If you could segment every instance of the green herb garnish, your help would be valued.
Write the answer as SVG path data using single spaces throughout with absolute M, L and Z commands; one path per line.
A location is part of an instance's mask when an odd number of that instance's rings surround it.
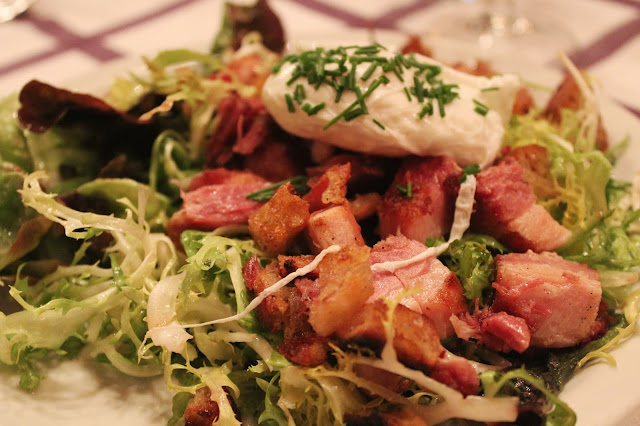
M 286 85 L 296 85 L 289 97 L 303 107 L 303 111 L 311 115 L 323 107 L 304 106 L 305 92 L 302 84 L 296 82 L 300 79 L 304 79 L 311 86 L 316 89 L 326 84 L 336 90 L 334 102 L 338 103 L 346 91 L 354 92 L 357 99 L 339 113 L 324 126 L 325 130 L 341 120 L 350 121 L 360 116 L 369 114 L 366 100 L 377 87 L 390 82 L 388 74 L 393 73 L 400 82 L 405 82 L 405 73 L 409 73 L 412 85 L 406 85 L 403 89 L 410 103 L 415 99 L 420 105 L 418 115 L 421 119 L 426 115 L 432 115 L 434 110 L 433 100 L 437 101 L 439 115 L 444 118 L 446 105 L 459 97 L 456 90 L 458 86 L 454 84 L 446 84 L 438 77 L 441 73 L 441 66 L 422 62 L 414 55 L 398 55 L 391 57 L 381 53 L 385 48 L 378 44 L 367 46 L 346 46 L 327 50 L 320 48 L 288 56 L 273 68 L 273 72 L 277 73 L 284 63 L 296 64 Z M 369 63 L 363 74 L 356 78 L 357 65 Z M 295 112 L 295 105 L 287 99 L 287 105 L 290 112 Z M 358 86 L 356 81 L 371 82 L 367 88 Z M 374 78 L 375 73 L 380 76 Z M 378 126 L 379 122 L 374 121 Z
M 290 182 L 294 188 L 295 192 L 300 195 L 304 195 L 309 191 L 309 187 L 307 186 L 308 176 L 297 176 L 290 179 L 287 179 L 276 183 L 257 191 L 247 194 L 245 198 L 258 202 L 265 202 L 270 200 L 273 196 L 278 188 L 288 182 Z
M 413 197 L 412 188 L 412 184 L 411 182 L 407 182 L 406 186 L 398 185 L 400 184 L 395 185 L 396 188 L 401 194 L 407 198 L 411 198 Z
M 463 169 L 463 173 L 459 180 L 460 184 L 466 181 L 468 175 L 477 174 L 482 170 L 478 164 L 473 164 Z

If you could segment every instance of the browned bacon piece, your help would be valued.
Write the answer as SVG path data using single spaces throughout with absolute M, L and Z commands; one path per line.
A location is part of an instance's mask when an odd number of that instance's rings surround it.
M 309 176 L 314 177 L 320 176 L 333 166 L 339 165 L 350 164 L 350 176 L 348 180 L 348 186 L 350 190 L 357 192 L 375 191 L 384 189 L 389 171 L 396 162 L 390 159 L 360 154 L 347 154 L 345 153 L 332 156 L 323 161 L 319 166 L 309 167 L 305 170 Z
M 331 207 L 316 211 L 311 214 L 307 228 L 307 233 L 311 250 L 316 253 L 334 244 L 344 247 L 350 245 L 364 246 L 364 240 L 361 233 L 361 229 L 354 216 L 348 203 Z
M 467 341 L 472 339 L 479 344 L 500 352 L 507 352 L 514 350 L 521 353 L 528 348 L 530 344 L 531 334 L 528 325 L 524 319 L 510 315 L 505 312 L 494 312 L 488 308 L 475 311 L 472 316 L 467 313 L 462 315 L 458 318 L 452 316 L 451 321 L 453 325 L 457 336 L 462 339 Z
M 273 254 L 284 253 L 293 243 L 295 239 L 305 228 L 309 219 L 309 210 L 308 203 L 294 194 L 293 186 L 289 182 L 279 187 L 272 198 L 249 217 L 249 231 L 258 246 L 268 253 Z
M 167 226 L 167 233 L 175 243 L 179 245 L 181 231 L 192 229 L 209 231 L 221 226 L 247 223 L 250 215 L 257 211 L 261 204 L 246 198 L 247 194 L 264 188 L 265 183 L 255 183 L 253 184 L 231 184 L 209 185 L 203 186 L 193 191 L 181 193 L 183 204 L 180 210 L 171 217 Z
M 270 182 L 257 175 L 249 171 L 233 170 L 222 168 L 215 168 L 213 169 L 206 169 L 192 178 L 189 184 L 189 191 L 195 190 L 203 186 L 209 185 L 232 184 L 253 184 L 262 183 L 266 184 Z
M 528 113 L 535 105 L 534 100 L 529 90 L 526 86 L 522 86 L 516 94 L 515 100 L 512 109 L 512 114 L 517 115 L 524 115 Z
M 394 311 L 393 324 L 395 338 L 393 344 L 399 361 L 409 366 L 429 373 L 433 378 L 454 388 L 466 395 L 476 394 L 479 387 L 479 380 L 473 368 L 466 359 L 448 354 L 440 342 L 440 338 L 431 320 L 425 316 L 402 305 L 397 305 Z M 336 331 L 337 337 L 345 343 L 355 343 L 380 351 L 384 346 L 386 339 L 383 321 L 387 319 L 388 309 L 385 303 L 379 300 L 373 303 L 368 303 L 353 315 L 347 323 Z
M 493 286 L 496 290 L 496 297 L 492 307 L 495 312 L 504 311 L 510 314 L 524 319 L 531 330 L 531 347 L 569 347 L 579 343 L 588 336 L 597 317 L 602 291 L 598 272 L 585 265 L 566 260 L 554 253 L 536 253 L 529 251 L 525 253 L 515 253 L 496 256 L 497 275 Z
M 334 205 L 344 204 L 346 202 L 347 186 L 351 171 L 351 167 L 350 163 L 346 163 L 333 166 L 329 168 L 319 177 L 310 179 L 308 183 L 310 190 L 304 197 L 305 201 L 309 202 L 310 210 L 312 212 Z
M 234 91 L 220 102 L 217 112 L 217 126 L 208 143 L 206 158 L 207 167 L 226 164 L 231 158 L 234 152 L 245 155 L 253 153 L 269 136 L 271 120 L 260 98 L 243 98 Z
M 287 137 L 283 137 L 282 140 L 271 137 L 263 143 L 252 153 L 244 157 L 243 162 L 243 167 L 257 174 L 270 181 L 277 182 L 296 176 L 304 174 L 305 157 L 305 153 L 300 147 L 289 142 Z
M 507 147 L 502 151 L 503 159 L 500 161 L 507 161 L 516 160 L 522 167 L 524 180 L 532 187 L 537 199 L 544 200 L 551 198 L 556 194 L 554 183 L 550 172 L 551 164 L 547 149 L 543 146 L 531 144 L 514 148 Z
M 449 232 L 455 207 L 455 200 L 459 187 L 459 179 L 462 174 L 460 167 L 450 158 L 442 156 L 437 157 L 411 158 L 405 161 L 397 173 L 391 186 L 384 195 L 378 209 L 380 222 L 379 231 L 383 238 L 392 235 L 401 234 L 418 241 L 423 242 L 428 238 L 435 238 L 440 237 Z M 407 192 L 409 183 L 411 191 L 410 197 Z M 399 188 L 406 188 L 403 194 Z
M 219 413 L 219 409 L 217 403 L 211 400 L 211 393 L 209 388 L 206 386 L 197 390 L 193 398 L 187 405 L 184 415 L 185 426 L 210 426 L 218 419 Z
M 452 65 L 452 68 L 465 73 L 477 76 L 491 77 L 494 73 L 490 63 L 482 60 L 475 60 L 475 63 L 472 65 L 467 63 L 459 62 Z
M 320 292 L 311 305 L 309 311 L 309 322 L 319 336 L 330 336 L 347 321 L 355 311 L 359 310 L 373 293 L 372 277 L 369 260 L 369 247 L 346 246 L 338 252 L 329 254 L 318 265 L 319 274 L 318 285 Z
M 289 256 L 282 255 L 278 255 L 278 262 L 281 276 L 285 276 L 296 271 L 301 268 L 306 266 L 314 260 L 315 256 L 311 255 Z M 305 276 L 315 279 L 318 277 L 317 268 Z
M 317 334 L 313 329 L 309 323 L 309 313 L 308 302 L 302 298 L 301 294 L 296 287 L 289 287 L 290 292 L 289 303 L 289 308 L 287 312 L 287 320 L 284 326 L 284 338 L 282 344 L 278 347 L 278 351 L 289 360 L 301 365 L 311 366 L 320 364 L 325 362 L 327 358 L 328 344 L 328 339 Z
M 411 35 L 408 39 L 403 47 L 402 46 L 401 52 L 404 54 L 416 53 L 420 54 L 424 56 L 430 57 L 432 56 L 432 52 L 431 48 L 423 44 L 421 36 L 415 35 Z
M 264 65 L 264 60 L 260 55 L 257 54 L 253 55 L 248 55 L 232 59 L 225 68 L 225 71 L 234 76 L 241 82 L 246 85 L 250 85 L 256 87 L 260 93 L 260 91 L 266 79 L 269 75 L 269 68 Z
M 457 316 L 469 312 L 463 294 L 462 287 L 456 275 L 440 262 L 437 258 L 432 256 L 424 260 L 415 262 L 407 266 L 396 269 L 393 273 L 379 270 L 373 272 L 374 294 L 369 301 L 385 298 L 392 300 L 401 293 L 411 289 L 415 291 L 409 296 L 399 302 L 417 312 L 421 312 L 432 321 L 441 338 L 452 336 L 454 332 L 450 319 L 452 315 Z M 425 250 L 426 246 L 418 242 L 402 236 L 392 236 L 374 245 L 371 254 L 371 265 L 383 262 L 409 259 Z
M 552 123 L 557 124 L 561 123 L 563 109 L 575 111 L 580 108 L 582 101 L 582 95 L 579 86 L 571 74 L 567 73 L 564 79 L 557 88 L 555 92 L 549 100 L 542 114 L 545 117 Z M 608 148 L 608 136 L 600 118 L 598 125 L 596 143 L 597 148 L 604 151 Z
M 475 198 L 475 210 L 472 216 L 472 226 L 475 230 L 486 233 L 495 237 L 515 251 L 521 251 L 532 250 L 538 252 L 556 250 L 567 242 L 571 235 L 570 231 L 555 221 L 547 211 L 541 206 L 536 204 L 536 197 L 532 188 L 524 179 L 522 166 L 514 159 L 508 158 L 503 161 L 479 174 Z
M 412 367 L 428 371 L 433 368 L 444 351 L 438 334 L 432 323 L 428 318 L 401 305 L 397 305 L 394 311 L 393 326 L 395 331 L 394 346 L 400 361 Z M 378 351 L 382 349 L 386 341 L 386 336 L 383 321 L 387 319 L 388 309 L 384 302 L 378 301 L 372 303 L 367 303 L 359 310 L 352 313 L 349 321 L 336 330 L 337 337 L 344 342 L 351 342 L 372 348 Z
M 313 282 L 305 277 L 296 281 L 295 286 L 287 286 L 266 297 L 256 308 L 256 313 L 260 324 L 273 332 L 283 332 L 284 338 L 277 350 L 289 360 L 302 365 L 316 365 L 325 362 L 328 348 L 327 339 L 316 334 L 308 321 L 308 312 L 311 299 L 308 289 L 312 288 Z M 259 294 L 266 289 L 281 279 L 279 264 L 274 262 L 262 269 L 254 255 L 243 267 L 243 274 L 247 288 L 255 294 Z
M 352 213 L 357 221 L 365 219 L 372 216 L 376 214 L 379 205 L 381 201 L 381 195 L 375 192 L 363 194 L 356 194 L 354 199 L 350 201 Z
M 290 289 L 286 287 L 266 297 L 264 301 L 256 308 L 256 314 L 260 323 L 266 328 L 273 332 L 281 331 L 287 321 L 287 312 L 289 308 L 289 303 Z M 267 288 L 279 281 L 281 278 L 277 264 L 272 263 L 263 268 L 260 267 L 257 256 L 253 256 L 243 267 L 243 274 L 247 288 L 255 294 L 259 294 Z

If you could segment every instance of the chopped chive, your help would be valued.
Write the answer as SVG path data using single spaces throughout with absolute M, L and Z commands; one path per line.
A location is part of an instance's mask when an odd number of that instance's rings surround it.
M 302 102 L 306 97 L 305 91 L 303 86 L 299 83 L 296 87 L 294 91 L 294 95 L 293 99 L 299 104 L 302 104 Z
M 479 107 L 484 109 L 488 109 L 490 108 L 481 102 L 475 99 L 472 99 L 474 103 L 475 104 Z
M 347 86 L 350 90 L 354 90 L 356 86 L 355 81 L 355 75 L 356 65 L 354 64 L 353 63 L 349 74 L 348 75 Z
M 414 94 L 418 99 L 419 102 L 422 103 L 424 99 L 423 88 L 422 83 L 417 76 L 414 75 L 414 79 L 413 77 L 414 83 Z
M 431 100 L 429 100 L 429 101 L 422 109 L 418 115 L 420 119 L 424 118 L 425 115 L 432 115 L 433 113 L 433 106 Z
M 489 87 L 481 89 L 481 92 L 498 91 L 501 88 L 493 86 L 495 87 Z
M 345 121 L 350 121 L 364 114 L 364 112 L 361 108 L 357 108 L 359 109 L 352 110 L 347 113 L 344 117 Z
M 307 186 L 308 176 L 296 176 L 296 177 L 278 182 L 274 184 L 257 191 L 247 194 L 245 198 L 258 202 L 267 202 L 272 198 L 278 188 L 288 182 L 292 184 L 297 194 L 302 195 L 306 194 L 310 188 Z
M 288 110 L 291 113 L 295 112 L 295 108 L 291 95 L 287 93 L 287 94 L 284 95 Z
M 325 103 L 323 102 L 319 104 L 318 104 L 307 111 L 306 111 L 309 116 L 317 114 L 317 113 L 325 107 Z
M 395 186 L 398 191 L 404 196 L 407 198 L 411 198 L 413 197 L 412 188 L 412 184 L 411 182 L 407 182 L 406 186 L 402 186 L 398 184 L 396 185 Z
M 404 91 L 407 97 L 408 101 L 412 102 L 412 98 L 408 88 L 406 87 L 404 87 Z
M 480 173 L 481 169 L 479 165 L 477 164 L 473 164 L 463 169 L 463 173 L 459 180 L 460 184 L 466 181 L 468 175 L 476 174 Z
M 445 107 L 445 101 L 441 98 L 443 97 L 437 97 L 439 112 L 440 117 L 443 118 L 446 116 Z
M 377 120 L 376 119 L 372 119 L 373 122 L 379 127 L 383 130 L 385 130 L 385 126 L 382 124 Z
M 473 99 L 473 101 L 476 106 L 474 109 L 475 112 L 483 116 L 486 116 L 490 108 L 481 102 L 475 99 Z
M 355 91 L 363 114 L 368 114 L 368 109 L 365 102 L 364 103 L 363 95 L 360 88 L 356 86 Z
M 373 73 L 378 66 L 380 64 L 377 62 L 372 62 L 368 69 L 365 72 L 362 76 L 361 79 L 362 81 L 366 81 Z

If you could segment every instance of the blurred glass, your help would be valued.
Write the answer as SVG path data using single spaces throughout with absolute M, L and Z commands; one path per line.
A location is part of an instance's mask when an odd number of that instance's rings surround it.
M 479 48 L 487 51 L 492 50 L 516 53 L 527 57 L 531 60 L 553 59 L 558 51 L 569 53 L 577 47 L 577 41 L 562 21 L 548 14 L 543 2 L 535 0 L 443 0 L 445 6 L 440 15 L 431 20 L 428 30 L 430 35 L 476 43 Z
M 0 0 L 0 23 L 9 21 L 27 10 L 31 4 L 33 0 Z

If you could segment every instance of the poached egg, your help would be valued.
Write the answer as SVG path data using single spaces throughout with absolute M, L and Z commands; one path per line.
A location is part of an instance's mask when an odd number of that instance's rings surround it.
M 441 68 L 437 79 L 444 85 L 455 85 L 456 98 L 446 104 L 444 117 L 439 114 L 437 100 L 433 100 L 434 113 L 420 117 L 420 112 L 424 105 L 408 93 L 413 81 L 413 70 L 404 69 L 403 81 L 393 72 L 383 70 L 380 66 L 363 80 L 371 62 L 358 63 L 355 68 L 355 82 L 363 94 L 383 73 L 388 80 L 386 84 L 380 84 L 366 99 L 367 113 L 348 121 L 341 119 L 328 127 L 328 123 L 358 99 L 356 92 L 345 90 L 336 103 L 336 89 L 330 84 L 312 85 L 303 77 L 290 81 L 296 70 L 296 63 L 286 62 L 268 78 L 263 87 L 262 96 L 264 104 L 277 123 L 286 131 L 298 136 L 353 151 L 382 156 L 399 157 L 413 154 L 418 156 L 445 155 L 452 158 L 463 167 L 478 163 L 482 168 L 493 162 L 499 152 L 505 124 L 509 121 L 515 96 L 521 85 L 518 76 L 507 74 L 489 78 L 470 75 L 456 70 L 430 58 L 415 54 L 413 58 L 420 63 Z M 310 115 L 297 105 L 292 113 L 291 99 L 287 100 L 287 94 L 292 94 L 300 84 L 305 95 L 305 101 L 311 105 L 325 104 L 323 108 Z M 389 53 L 383 51 L 380 55 L 393 58 Z

